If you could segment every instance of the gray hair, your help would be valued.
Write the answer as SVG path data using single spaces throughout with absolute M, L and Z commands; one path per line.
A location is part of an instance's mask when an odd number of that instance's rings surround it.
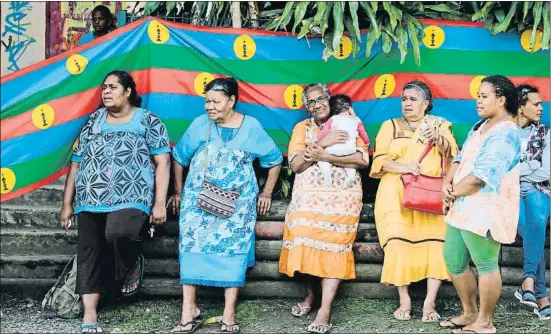
M 323 94 L 329 97 L 330 96 L 331 96 L 330 92 L 326 84 L 320 83 L 312 83 L 314 84 L 310 84 L 304 88 L 302 95 L 303 104 L 306 108 L 307 104 L 307 98 L 306 96 L 308 92 L 312 89 L 317 88 L 321 88 L 323 92 Z
M 423 100 L 425 100 L 429 102 L 429 104 L 426 109 L 425 113 L 427 113 L 432 110 L 433 106 L 433 99 L 432 92 L 429 86 L 423 82 L 419 80 L 415 80 L 410 82 L 409 82 L 404 86 L 402 90 L 402 95 L 405 90 L 409 89 L 413 89 L 420 93 L 420 95 L 422 95 Z

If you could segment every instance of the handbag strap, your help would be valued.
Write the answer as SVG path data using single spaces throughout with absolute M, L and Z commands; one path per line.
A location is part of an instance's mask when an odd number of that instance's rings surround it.
M 447 163 L 449 156 L 449 155 L 451 148 L 451 144 L 448 144 L 448 146 L 445 151 L 444 156 L 440 157 L 442 158 L 442 162 L 441 169 L 442 167 L 442 172 L 441 176 L 443 177 L 446 175 L 447 171 Z M 427 145 L 425 149 L 418 160 L 418 163 L 421 163 L 424 158 L 425 158 L 432 149 L 432 148 L 436 146 L 434 141 L 430 140 Z

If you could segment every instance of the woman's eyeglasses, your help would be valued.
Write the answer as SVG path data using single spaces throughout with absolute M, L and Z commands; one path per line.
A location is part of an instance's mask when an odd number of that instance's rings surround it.
M 329 96 L 323 95 L 316 99 L 310 100 L 307 101 L 307 107 L 310 108 L 314 108 L 318 102 L 319 103 L 321 104 L 327 102 L 329 98 Z

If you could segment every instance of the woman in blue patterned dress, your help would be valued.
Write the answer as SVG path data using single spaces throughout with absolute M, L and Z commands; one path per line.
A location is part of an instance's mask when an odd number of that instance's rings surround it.
M 143 272 L 143 256 L 139 255 L 141 241 L 140 232 L 148 220 L 154 224 L 163 223 L 166 219 L 166 198 L 170 173 L 170 146 L 168 134 L 164 125 L 156 115 L 147 110 L 141 108 L 141 99 L 136 90 L 135 82 L 126 71 L 113 71 L 105 77 L 102 87 L 102 97 L 103 107 L 93 112 L 79 135 L 78 143 L 73 153 L 71 167 L 66 180 L 61 217 L 61 227 L 66 230 L 70 227 L 74 213 L 78 216 L 77 268 L 76 293 L 82 295 L 84 314 L 82 332 L 101 332 L 97 317 L 97 306 L 101 293 L 106 292 L 113 281 L 123 282 L 121 291 L 124 297 L 138 292 Z M 73 200 L 76 206 L 73 212 Z
M 238 83 L 232 78 L 218 78 L 206 85 L 205 113 L 194 120 L 173 150 L 175 194 L 171 199 L 174 210 L 180 209 L 179 244 L 180 282 L 183 286 L 183 301 L 181 319 L 173 332 L 190 332 L 196 330 L 203 321 L 196 303 L 196 285 L 225 287 L 225 307 L 221 323 L 221 331 L 226 332 L 240 331 L 235 319 L 235 310 L 239 288 L 244 286 L 246 269 L 254 265 L 254 234 L 257 212 L 263 216 L 270 210 L 272 193 L 281 168 L 282 156 L 274 142 L 255 118 L 236 112 L 235 108 L 238 98 Z M 239 191 L 234 213 L 225 218 L 203 211 L 197 204 L 205 177 L 217 188 L 228 191 L 235 190 Z M 269 169 L 267 180 L 260 195 L 252 163 L 257 157 L 261 167 Z M 189 170 L 185 185 L 183 187 L 183 170 L 189 166 Z

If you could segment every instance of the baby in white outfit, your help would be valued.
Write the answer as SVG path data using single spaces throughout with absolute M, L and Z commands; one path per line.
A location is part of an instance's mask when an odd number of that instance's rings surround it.
M 330 97 L 330 102 L 331 118 L 325 124 L 322 131 L 317 134 L 317 139 L 321 140 L 332 130 L 345 130 L 348 134 L 348 139 L 345 143 L 332 145 L 325 148 L 327 153 L 337 156 L 344 156 L 354 154 L 357 150 L 356 143 L 356 139 L 359 135 L 364 142 L 368 146 L 370 141 L 363 124 L 361 120 L 356 116 L 352 107 L 352 102 L 349 96 L 341 94 Z M 332 167 L 331 163 L 323 161 L 318 161 L 318 165 L 323 173 L 325 184 L 332 185 Z M 350 187 L 354 184 L 356 173 L 356 168 L 345 168 L 346 175 L 345 187 Z

